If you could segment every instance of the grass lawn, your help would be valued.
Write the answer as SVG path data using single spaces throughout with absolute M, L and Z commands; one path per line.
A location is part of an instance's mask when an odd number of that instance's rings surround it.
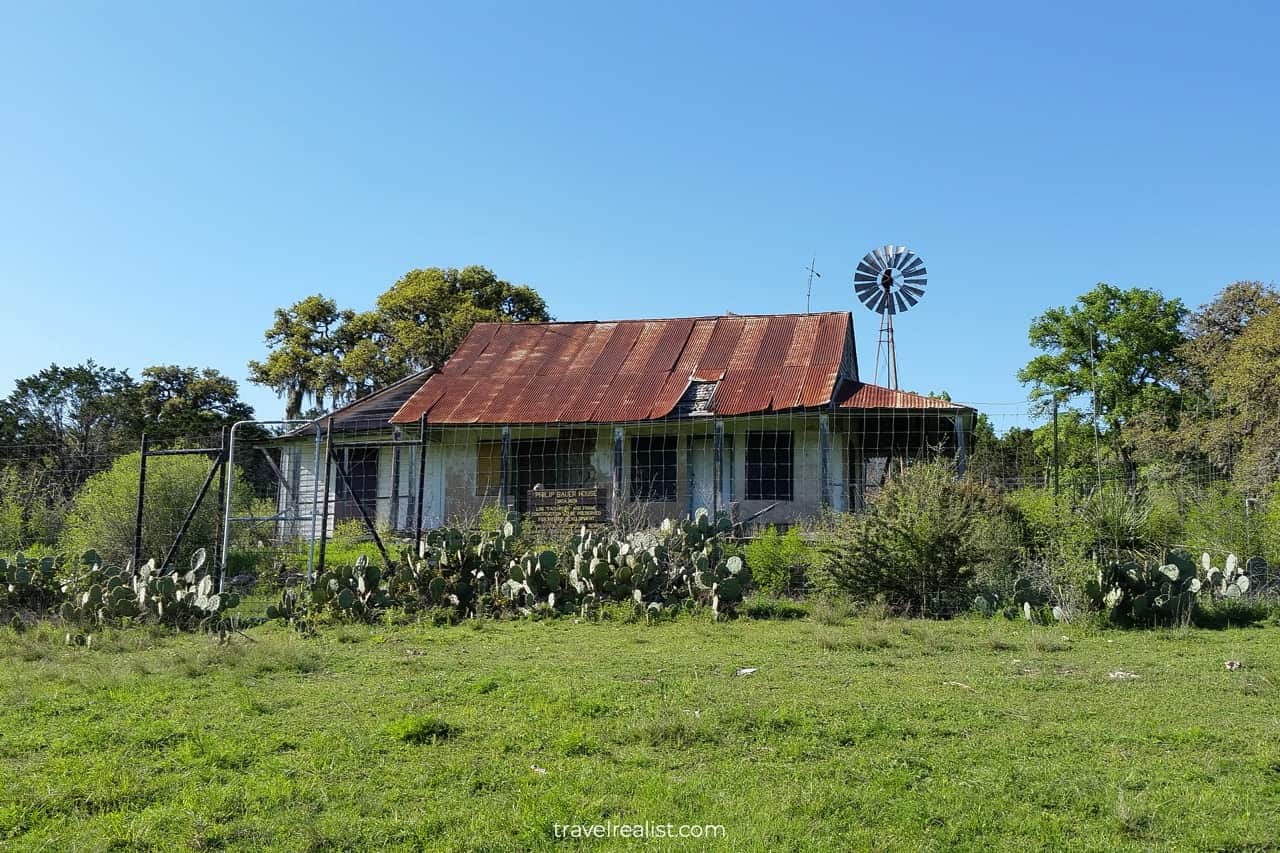
M 353 849 L 507 850 L 633 847 L 742 850 L 829 849 L 1280 849 L 1280 628 L 1135 632 L 1033 627 L 1012 621 L 739 621 L 723 624 L 688 618 L 657 625 L 525 621 L 442 626 L 332 628 L 306 639 L 278 626 L 257 627 L 231 645 L 139 628 L 99 635 L 92 649 L 66 647 L 56 628 L 0 636 L 0 848 L 19 850 L 192 849 Z M 722 824 L 724 839 L 698 841 L 556 840 L 553 824 Z

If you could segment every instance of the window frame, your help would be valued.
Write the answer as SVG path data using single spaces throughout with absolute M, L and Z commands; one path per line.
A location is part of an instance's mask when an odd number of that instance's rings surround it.
M 795 501 L 795 439 L 793 430 L 748 430 L 746 434 L 744 457 L 745 470 L 743 495 L 745 500 Z M 777 455 L 783 452 L 787 455 L 785 463 L 778 461 Z M 774 457 L 768 460 L 761 458 L 764 453 L 773 453 Z M 765 468 L 772 468 L 772 473 L 766 477 Z M 785 467 L 785 480 L 779 473 Z M 765 444 L 766 437 L 770 437 L 769 444 Z M 781 447 L 785 443 L 785 452 Z M 785 442 L 780 440 L 785 435 Z
M 629 480 L 629 494 L 631 502 L 676 502 L 679 495 L 679 472 L 678 468 L 679 434 L 631 435 L 630 460 L 628 468 Z M 656 448 L 652 446 L 658 441 L 667 446 Z M 661 461 L 655 463 L 654 456 L 662 456 Z M 646 444 L 645 450 L 637 446 L 642 442 Z M 659 477 L 651 476 L 655 470 L 659 472 Z
M 502 482 L 502 439 L 477 439 L 476 444 L 476 473 L 474 493 L 476 497 L 491 498 L 498 498 L 501 494 Z M 484 467 L 481 462 L 485 459 L 484 452 L 487 450 L 496 450 L 490 463 L 494 467 L 488 478 L 483 475 Z M 488 488 L 481 484 L 488 482 Z

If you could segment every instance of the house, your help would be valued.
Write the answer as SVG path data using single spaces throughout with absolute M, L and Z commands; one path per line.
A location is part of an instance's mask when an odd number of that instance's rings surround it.
M 541 521 L 571 523 L 627 519 L 652 520 L 708 509 L 731 508 L 739 519 L 758 517 L 761 523 L 790 522 L 819 512 L 856 510 L 884 480 L 892 459 L 935 453 L 949 454 L 963 464 L 977 411 L 949 401 L 860 382 L 851 315 L 845 311 L 813 314 L 476 325 L 439 371 L 416 374 L 333 413 L 334 464 L 329 492 L 329 521 L 360 517 L 360 509 L 383 526 L 404 530 L 475 518 L 487 504 L 512 508 Z M 314 476 L 325 421 L 287 435 L 282 444 L 283 502 L 321 493 Z

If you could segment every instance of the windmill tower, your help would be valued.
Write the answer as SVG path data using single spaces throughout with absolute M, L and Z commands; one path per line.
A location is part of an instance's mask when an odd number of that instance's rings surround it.
M 881 363 L 885 366 L 885 386 L 895 390 L 899 390 L 893 322 L 894 315 L 903 313 L 916 304 L 924 294 L 927 270 L 922 259 L 905 246 L 894 246 L 890 244 L 874 250 L 866 255 L 857 266 L 854 276 L 854 289 L 859 300 L 869 309 L 879 314 L 881 319 L 873 384 L 880 384 Z

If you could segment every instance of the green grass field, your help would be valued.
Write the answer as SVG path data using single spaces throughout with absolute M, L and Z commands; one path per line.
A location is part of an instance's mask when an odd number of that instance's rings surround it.
M 1280 628 L 1147 632 L 1030 626 L 1004 620 L 787 622 L 684 619 L 665 623 L 483 622 L 453 627 L 346 627 L 304 638 L 276 625 L 256 628 L 230 645 L 138 628 L 98 635 L 93 648 L 68 648 L 56 628 L 0 633 L 0 848 L 19 850 L 196 849 L 505 850 L 634 847 L 731 850 L 1098 849 L 1280 850 Z M 692 841 L 557 840 L 553 824 L 722 824 L 723 839 Z

